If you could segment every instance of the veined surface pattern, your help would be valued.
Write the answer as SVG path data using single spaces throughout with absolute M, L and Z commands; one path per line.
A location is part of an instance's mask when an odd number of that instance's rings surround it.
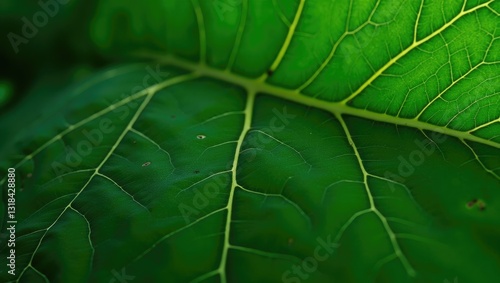
M 164 3 L 150 17 L 161 22 L 152 29 L 146 24 L 138 25 L 145 12 L 139 9 L 130 14 L 131 31 L 115 34 L 95 33 L 95 40 L 147 33 L 165 44 L 144 52 L 161 66 L 162 79 L 144 89 L 132 91 L 145 83 L 146 65 L 130 65 L 106 71 L 69 92 L 70 101 L 45 119 L 41 126 L 20 132 L 19 143 L 2 151 L 2 167 L 16 166 L 24 185 L 18 193 L 18 275 L 13 282 L 110 282 L 114 271 L 124 268 L 139 281 L 167 278 L 174 282 L 275 282 L 301 276 L 285 273 L 314 253 L 319 238 L 337 243 L 335 250 L 305 278 L 310 282 L 437 282 L 457 277 L 463 283 L 498 278 L 499 254 L 500 157 L 499 34 L 499 5 L 494 1 L 242 1 L 220 17 L 222 8 L 209 1 L 193 0 Z M 95 21 L 101 24 L 128 2 L 112 1 L 103 4 Z M 82 141 L 91 142 L 90 154 L 81 154 Z M 468 205 L 475 198 L 485 202 L 486 209 Z M 264 27 L 270 36 L 263 39 Z M 73 149 L 81 159 L 71 155 Z

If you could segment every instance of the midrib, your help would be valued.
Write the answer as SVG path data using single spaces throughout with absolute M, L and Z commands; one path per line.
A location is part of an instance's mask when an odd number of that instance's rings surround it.
M 172 56 L 154 56 L 156 60 L 191 71 L 200 75 L 213 78 L 243 87 L 249 92 L 261 93 L 273 96 L 304 105 L 327 111 L 334 114 L 346 115 L 350 115 L 376 121 L 402 126 L 410 127 L 421 130 L 435 131 L 450 136 L 483 144 L 496 148 L 500 148 L 500 144 L 480 137 L 475 136 L 469 133 L 427 123 L 418 120 L 398 117 L 351 107 L 345 104 L 337 102 L 329 102 L 300 94 L 295 91 L 269 84 L 264 81 L 248 78 L 226 71 L 216 69 L 203 64 L 198 64 Z

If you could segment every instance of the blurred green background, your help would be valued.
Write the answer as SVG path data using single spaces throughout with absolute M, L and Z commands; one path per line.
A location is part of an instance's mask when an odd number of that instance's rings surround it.
M 80 1 L 72 0 L 1 0 L 0 5 L 0 32 L 1 36 L 0 53 L 1 68 L 0 73 L 0 116 L 10 116 L 12 109 L 19 106 L 20 102 L 28 96 L 42 103 L 50 103 L 50 98 L 60 90 L 87 77 L 94 70 L 113 63 L 116 59 L 99 53 L 98 48 L 92 43 L 90 26 L 99 0 Z

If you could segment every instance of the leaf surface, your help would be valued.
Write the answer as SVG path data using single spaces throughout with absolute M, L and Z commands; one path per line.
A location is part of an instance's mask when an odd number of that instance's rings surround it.
M 93 39 L 106 52 L 147 54 L 154 61 L 144 64 L 130 64 L 100 72 L 88 81 L 67 91 L 67 98 L 36 124 L 19 130 L 16 142 L 2 149 L 1 168 L 16 167 L 17 175 L 17 282 L 110 282 L 124 271 L 138 282 L 407 282 L 440 282 L 457 277 L 460 282 L 489 282 L 500 275 L 500 152 L 499 1 L 232 1 L 191 1 L 157 1 L 137 7 L 130 1 L 102 1 L 92 24 Z M 0 261 L 5 267 L 8 248 L 4 243 Z M 14 278 L 2 271 L 2 282 Z

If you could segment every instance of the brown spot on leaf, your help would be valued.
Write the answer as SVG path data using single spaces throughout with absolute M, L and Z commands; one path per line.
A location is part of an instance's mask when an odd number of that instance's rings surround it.
M 207 138 L 205 137 L 207 136 L 203 135 L 199 134 L 201 135 L 197 135 L 197 139 L 201 140 Z
M 480 210 L 478 211 L 484 211 L 486 208 L 486 204 L 484 200 L 480 199 L 474 199 L 468 202 L 467 201 L 466 207 L 469 209 L 473 209 L 471 208 L 476 207 Z
M 480 211 L 484 211 L 486 207 L 485 203 L 482 202 L 478 204 L 479 208 Z
M 152 163 L 150 162 L 144 162 L 146 163 L 142 164 L 142 167 L 146 167 L 150 165 Z
M 195 170 L 194 173 L 197 174 L 201 172 L 199 170 Z
M 273 75 L 274 71 L 270 69 L 267 71 L 267 74 L 269 77 Z
M 474 199 L 472 200 L 467 203 L 467 207 L 470 208 L 473 206 L 477 203 L 477 199 Z
M 31 178 L 32 177 L 32 173 L 28 173 L 26 177 L 29 178 Z

